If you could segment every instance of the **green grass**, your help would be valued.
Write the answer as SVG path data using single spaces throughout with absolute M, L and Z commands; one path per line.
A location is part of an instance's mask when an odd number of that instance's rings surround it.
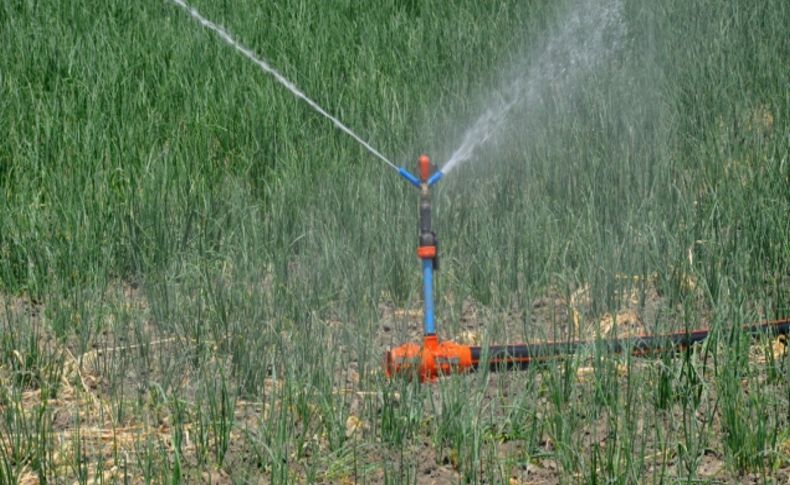
M 789 379 L 787 359 L 770 352 L 770 341 L 750 342 L 736 324 L 790 314 L 790 130 L 790 6 L 785 2 L 638 0 L 625 4 L 626 35 L 618 54 L 570 87 L 547 87 L 541 102 L 516 109 L 500 136 L 436 187 L 434 219 L 442 251 L 436 298 L 440 334 L 452 339 L 471 329 L 485 343 L 539 339 L 585 329 L 636 300 L 646 331 L 711 326 L 716 338 L 685 352 L 646 359 L 605 355 L 597 349 L 526 373 L 454 376 L 428 386 L 384 378 L 381 368 L 382 351 L 415 336 L 419 318 L 401 315 L 420 306 L 421 284 L 415 255 L 416 193 L 391 171 L 175 6 L 163 1 L 121 2 L 0 2 L 0 364 L 0 481 L 104 481 L 191 482 L 198 480 L 398 483 L 431 480 L 507 483 L 509 479 L 628 483 L 787 478 L 790 464 Z M 391 2 L 383 6 L 350 1 L 195 2 L 203 14 L 227 28 L 323 106 L 392 159 L 409 167 L 422 151 L 446 160 L 513 62 L 529 65 L 572 2 Z

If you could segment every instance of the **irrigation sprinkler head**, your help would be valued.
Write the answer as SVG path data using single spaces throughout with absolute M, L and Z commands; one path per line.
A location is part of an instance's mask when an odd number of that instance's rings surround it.
M 436 184 L 445 175 L 435 164 L 431 163 L 430 158 L 424 154 L 418 158 L 417 171 L 419 177 L 414 175 L 404 167 L 398 168 L 398 173 L 406 180 L 419 189 L 422 189 L 424 184 L 429 188 Z

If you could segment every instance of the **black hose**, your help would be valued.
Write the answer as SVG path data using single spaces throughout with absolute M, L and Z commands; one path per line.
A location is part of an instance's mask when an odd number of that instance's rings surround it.
M 553 342 L 530 344 L 499 345 L 487 347 L 472 346 L 471 349 L 473 368 L 480 368 L 481 359 L 485 358 L 490 370 L 526 369 L 530 365 L 574 354 L 581 349 L 595 346 L 602 347 L 608 353 L 618 353 L 629 352 L 635 355 L 643 355 L 663 350 L 682 349 L 704 340 L 710 335 L 710 329 L 666 334 L 639 336 L 618 339 L 583 341 Z M 790 333 L 790 318 L 758 323 L 742 327 L 743 331 L 750 335 L 785 335 Z

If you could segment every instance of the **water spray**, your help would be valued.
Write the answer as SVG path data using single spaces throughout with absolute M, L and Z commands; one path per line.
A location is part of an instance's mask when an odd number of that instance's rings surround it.
M 397 166 L 334 116 L 325 110 L 290 81 L 268 63 L 257 56 L 254 52 L 237 41 L 226 29 L 202 16 L 199 11 L 189 5 L 183 0 L 170 0 L 175 4 L 185 10 L 198 22 L 206 28 L 214 32 L 225 42 L 254 63 L 262 70 L 273 77 L 279 83 L 321 115 L 328 119 L 339 129 L 355 140 L 369 152 L 394 170 L 400 170 Z

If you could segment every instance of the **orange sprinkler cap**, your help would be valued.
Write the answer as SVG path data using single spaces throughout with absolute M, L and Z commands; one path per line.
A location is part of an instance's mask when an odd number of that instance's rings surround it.
M 426 155 L 422 154 L 418 159 L 420 178 L 422 182 L 427 182 L 431 175 L 431 165 L 430 158 Z
M 417 254 L 420 259 L 432 259 L 436 257 L 436 246 L 419 246 L 417 249 Z

